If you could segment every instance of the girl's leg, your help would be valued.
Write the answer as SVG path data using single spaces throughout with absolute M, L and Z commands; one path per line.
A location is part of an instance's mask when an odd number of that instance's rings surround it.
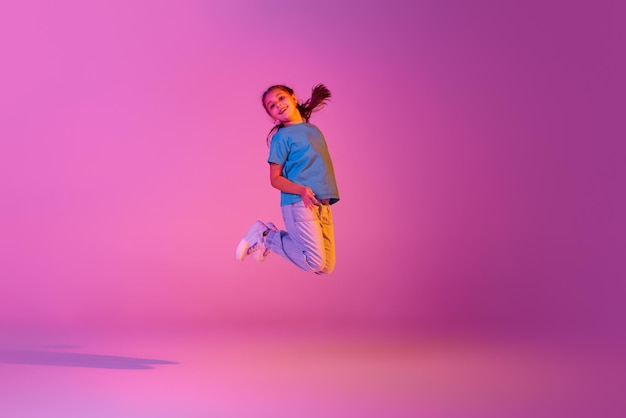
M 336 262 L 334 231 L 334 226 L 331 208 L 329 204 L 325 204 L 320 207 L 320 225 L 321 225 L 325 254 L 325 263 L 322 269 L 316 273 L 320 274 L 330 274 L 334 269 Z
M 319 272 L 323 270 L 326 264 L 325 238 L 323 232 L 321 219 L 322 207 L 316 207 L 309 209 L 301 202 L 281 207 L 286 231 L 269 231 L 266 240 L 266 245 L 271 251 L 284 257 L 300 268 L 307 271 Z

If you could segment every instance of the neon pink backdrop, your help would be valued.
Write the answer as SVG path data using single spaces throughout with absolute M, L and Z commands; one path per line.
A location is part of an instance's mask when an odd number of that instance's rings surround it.
M 390 2 L 283 2 L 125 1 L 87 2 L 67 0 L 58 2 L 10 1 L 0 5 L 0 111 L 0 232 L 0 325 L 12 327 L 148 327 L 269 323 L 407 327 L 435 331 L 616 334 L 623 315 L 624 193 L 624 64 L 621 7 L 613 2 L 528 2 L 512 6 L 496 1 Z M 335 207 L 338 263 L 335 275 L 320 278 L 300 271 L 275 256 L 263 264 L 234 262 L 233 249 L 249 225 L 257 218 L 281 223 L 277 192 L 269 186 L 264 139 L 271 124 L 260 105 L 259 96 L 269 84 L 286 83 L 304 100 L 314 84 L 324 82 L 334 94 L 332 103 L 312 119 L 325 133 L 335 163 L 342 199 Z

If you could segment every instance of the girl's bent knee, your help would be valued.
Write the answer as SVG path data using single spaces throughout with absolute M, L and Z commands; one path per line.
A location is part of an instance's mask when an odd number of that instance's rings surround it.
M 333 272 L 335 267 L 335 263 L 334 262 L 332 263 L 328 263 L 320 268 L 317 272 L 316 270 L 315 274 L 320 275 L 329 275 Z
M 324 261 L 315 259 L 316 260 L 312 260 L 309 258 L 307 258 L 307 264 L 310 270 L 314 272 L 319 272 L 324 270 L 325 268 Z
M 334 266 L 329 265 L 327 257 L 323 253 L 319 253 L 309 253 L 306 257 L 306 263 L 310 270 L 318 274 L 327 274 L 326 272 L 332 270 Z

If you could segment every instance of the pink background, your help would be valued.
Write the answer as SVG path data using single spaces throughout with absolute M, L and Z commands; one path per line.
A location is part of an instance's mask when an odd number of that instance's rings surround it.
M 617 2 L 571 2 L 429 1 L 311 2 L 115 0 L 105 2 L 8 0 L 0 5 L 0 278 L 0 324 L 3 328 L 100 329 L 255 325 L 390 328 L 415 331 L 615 337 L 623 334 L 624 256 L 624 54 L 623 7 Z M 265 137 L 272 124 L 260 105 L 260 94 L 269 84 L 288 83 L 303 100 L 320 81 L 334 93 L 330 105 L 311 119 L 324 131 L 334 160 L 342 201 L 334 206 L 338 262 L 334 275 L 320 278 L 300 271 L 275 255 L 262 264 L 234 261 L 235 245 L 256 218 L 281 224 L 278 192 L 269 186 Z

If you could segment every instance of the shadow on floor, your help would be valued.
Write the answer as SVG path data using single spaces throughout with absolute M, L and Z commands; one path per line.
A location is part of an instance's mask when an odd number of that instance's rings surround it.
M 77 353 L 53 351 L 15 349 L 5 350 L 0 348 L 0 363 L 15 364 L 56 366 L 93 368 L 108 369 L 153 369 L 155 365 L 169 365 L 178 363 L 170 361 L 97 354 Z

